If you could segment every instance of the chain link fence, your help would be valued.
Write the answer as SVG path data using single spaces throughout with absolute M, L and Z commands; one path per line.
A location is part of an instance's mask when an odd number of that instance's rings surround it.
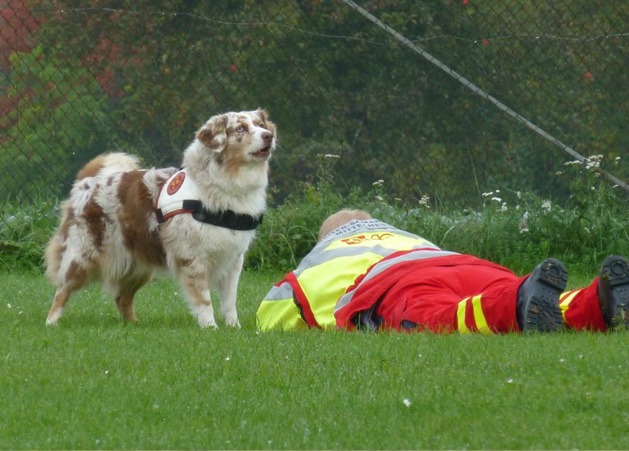
M 147 166 L 177 166 L 194 132 L 209 116 L 223 111 L 265 108 L 279 129 L 279 147 L 272 164 L 273 201 L 278 203 L 325 164 L 322 155 L 336 155 L 333 171 L 348 189 L 357 185 L 367 189 L 378 179 L 390 194 L 411 205 L 425 198 L 445 206 L 479 206 L 484 192 L 496 189 L 531 192 L 544 197 L 568 199 L 571 179 L 561 175 L 564 164 L 574 160 L 587 163 L 594 154 L 604 177 L 620 191 L 627 190 L 629 146 L 627 119 L 629 111 L 629 2 L 503 0 L 360 1 L 282 0 L 145 1 L 115 0 L 70 1 L 0 0 L 0 204 L 23 205 L 67 196 L 77 169 L 98 153 L 121 149 L 141 156 Z M 57 221 L 53 209 L 48 219 Z

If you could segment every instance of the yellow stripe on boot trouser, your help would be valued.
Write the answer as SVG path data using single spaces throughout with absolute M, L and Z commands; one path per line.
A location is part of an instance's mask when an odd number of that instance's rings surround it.
M 466 324 L 466 310 L 467 302 L 472 301 L 472 306 L 474 322 L 479 333 L 484 334 L 491 334 L 492 332 L 487 323 L 485 316 L 483 312 L 481 303 L 482 299 L 482 295 L 478 295 L 471 298 L 466 298 L 459 302 L 457 312 L 457 325 L 459 332 L 464 334 L 473 332 L 469 330 Z
M 576 296 L 576 295 L 582 291 L 580 288 L 576 290 L 570 291 L 562 293 L 559 298 L 559 306 L 563 317 L 564 323 L 566 320 L 565 316 L 570 304 Z

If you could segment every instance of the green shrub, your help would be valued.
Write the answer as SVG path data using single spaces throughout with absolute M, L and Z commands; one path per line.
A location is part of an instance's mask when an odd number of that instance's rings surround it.
M 315 244 L 320 224 L 326 217 L 342 208 L 359 208 L 386 222 L 424 237 L 444 249 L 475 255 L 504 265 L 520 273 L 529 271 L 540 261 L 549 256 L 561 259 L 569 266 L 593 275 L 604 257 L 610 254 L 629 255 L 629 219 L 625 194 L 596 175 L 586 164 L 567 166 L 563 176 L 570 177 L 573 193 L 566 205 L 561 206 L 533 194 L 498 190 L 478 194 L 483 199 L 482 208 L 449 209 L 423 196 L 415 205 L 407 205 L 387 195 L 387 182 L 375 181 L 368 192 L 346 186 L 333 170 L 338 158 L 320 155 L 320 165 L 315 178 L 302 181 L 300 188 L 278 204 L 270 207 L 257 233 L 257 237 L 247 256 L 246 267 L 257 270 L 287 271 L 294 268 Z M 46 241 L 52 234 L 58 218 L 55 208 L 56 201 L 41 200 L 30 204 L 15 202 L 2 205 L 0 224 L 0 269 L 40 269 Z
M 381 220 L 424 237 L 444 249 L 475 255 L 504 265 L 520 273 L 529 271 L 542 260 L 550 256 L 561 259 L 570 266 L 594 275 L 603 258 L 610 254 L 629 255 L 629 219 L 626 195 L 617 187 L 612 186 L 595 173 L 596 165 L 568 165 L 565 172 L 557 177 L 569 177 L 573 194 L 564 207 L 530 193 L 497 190 L 478 194 L 483 200 L 482 209 L 469 208 L 453 210 L 441 205 L 433 205 L 427 197 L 420 198 L 415 205 L 403 205 L 399 199 L 387 197 L 386 181 L 375 181 L 368 193 L 349 189 L 334 175 L 333 162 L 323 159 L 315 180 L 303 182 L 302 190 L 292 194 L 286 201 L 270 210 L 248 255 L 247 265 L 253 268 L 283 270 L 294 268 L 315 243 L 319 226 L 325 217 L 341 208 L 362 208 Z
M 12 202 L 6 202 L 1 206 L 0 227 L 0 270 L 41 270 L 45 246 L 53 231 L 53 227 L 57 221 L 57 214 L 55 208 L 56 200 L 40 200 L 29 204 L 18 201 Z

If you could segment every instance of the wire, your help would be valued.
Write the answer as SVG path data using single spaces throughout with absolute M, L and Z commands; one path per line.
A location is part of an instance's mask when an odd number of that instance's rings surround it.
M 351 0 L 341 0 L 347 5 L 362 15 L 383 30 L 394 37 L 398 41 L 409 48 L 465 86 L 473 92 L 483 98 L 489 101 L 502 111 L 527 127 L 581 162 L 585 161 L 588 159 L 572 148 L 553 136 L 512 109 L 499 100 L 488 93 L 466 78 L 455 71 L 410 40 Z M 598 171 L 609 180 L 625 190 L 629 193 L 629 185 L 612 174 L 598 167 Z

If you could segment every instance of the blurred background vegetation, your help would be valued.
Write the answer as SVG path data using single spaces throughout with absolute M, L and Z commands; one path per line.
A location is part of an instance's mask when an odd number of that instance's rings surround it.
M 253 248 L 248 263 L 260 268 L 298 259 L 311 243 L 320 219 L 339 206 L 366 206 L 397 220 L 430 238 L 509 263 L 569 247 L 576 261 L 594 262 L 611 247 L 627 253 L 627 193 L 623 186 L 629 178 L 629 72 L 629 2 L 503 0 L 499 2 L 472 0 L 364 0 L 359 5 L 422 50 L 586 158 L 575 166 L 573 155 L 523 125 L 366 18 L 348 1 L 294 0 L 215 0 L 211 2 L 175 0 L 96 0 L 88 1 L 4 0 L 0 5 L 0 252 L 7 268 L 27 255 L 35 258 L 58 219 L 57 202 L 69 192 L 75 172 L 88 160 L 102 152 L 121 150 L 137 154 L 150 166 L 176 166 L 196 130 L 211 114 L 264 107 L 279 128 L 279 146 L 272 163 L 270 204 L 272 208 L 255 246 L 283 246 L 277 259 L 268 249 Z M 513 214 L 501 240 L 486 211 Z M 557 221 L 540 225 L 531 218 L 542 218 L 542 205 L 552 205 Z M 493 239 L 481 240 L 472 225 L 479 214 Z M 600 175 L 601 168 L 621 181 L 620 187 Z M 460 229 L 464 232 L 459 240 L 450 243 Z M 528 231 L 522 233 L 522 221 L 529 223 Z

